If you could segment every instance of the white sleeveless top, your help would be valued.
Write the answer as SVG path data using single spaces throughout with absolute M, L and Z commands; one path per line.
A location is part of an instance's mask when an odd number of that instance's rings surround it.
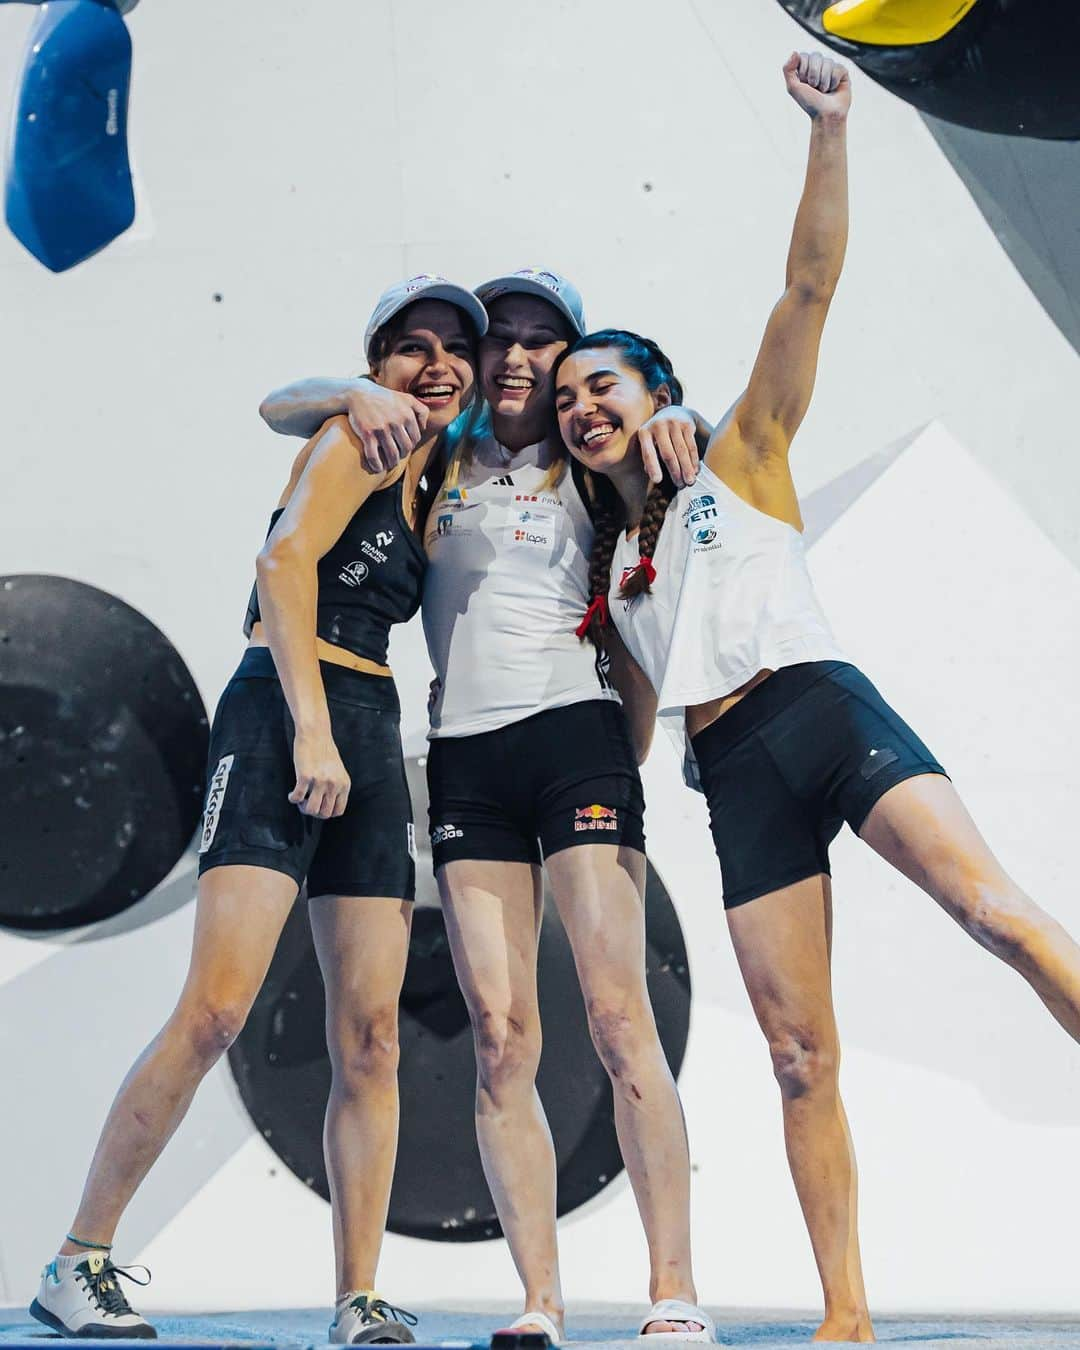
M 671 501 L 654 550 L 656 577 L 649 593 L 626 601 L 618 595 L 623 572 L 639 562 L 638 539 L 620 534 L 612 563 L 609 605 L 611 618 L 624 642 L 658 693 L 658 717 L 683 757 L 686 782 L 698 788 L 696 767 L 685 737 L 685 708 L 734 692 L 765 668 L 774 670 L 802 662 L 843 659 L 814 591 L 800 531 L 744 502 L 702 462 L 695 484 L 679 491 Z
M 430 656 L 441 684 L 431 714 L 430 738 L 460 737 L 497 729 L 544 710 L 592 699 L 619 700 L 592 645 L 575 636 L 589 601 L 588 569 L 594 529 L 568 468 L 556 490 L 539 491 L 549 469 L 538 465 L 544 446 L 530 446 L 510 458 L 498 443 L 489 438 L 477 444 L 471 464 L 463 466 L 457 487 L 441 491 L 426 520 L 424 543 L 429 562 L 423 594 L 422 615 Z

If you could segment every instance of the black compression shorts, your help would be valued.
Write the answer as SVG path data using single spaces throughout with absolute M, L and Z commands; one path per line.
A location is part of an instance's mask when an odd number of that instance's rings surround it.
M 643 793 L 625 714 L 619 703 L 603 700 L 591 700 L 539 713 L 499 729 L 470 736 L 432 740 L 428 753 L 429 819 L 434 864 L 437 868 L 454 859 L 535 862 L 571 846 L 596 843 L 622 845 L 644 852 Z
M 815 875 L 830 875 L 828 847 L 845 820 L 857 834 L 873 806 L 885 792 L 911 776 L 946 773 L 934 756 L 857 668 L 840 660 L 793 665 L 773 674 L 692 739 L 709 808 L 713 839 L 721 865 L 726 909 Z
M 211 731 L 208 767 L 209 782 L 200 843 L 199 875 L 213 867 L 243 863 L 288 874 L 300 885 L 306 877 L 310 897 L 328 894 L 413 900 L 415 888 L 415 851 L 411 807 L 400 740 L 398 699 L 393 680 L 320 661 L 334 741 L 352 782 L 344 815 L 325 821 L 306 816 L 287 798 L 296 782 L 293 760 L 293 723 L 268 648 L 249 648 L 221 697 Z

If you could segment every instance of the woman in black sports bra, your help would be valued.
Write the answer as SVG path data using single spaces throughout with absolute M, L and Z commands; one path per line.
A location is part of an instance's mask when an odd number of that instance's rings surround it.
M 154 1336 L 153 1328 L 128 1306 L 109 1271 L 112 1236 L 126 1205 L 181 1120 L 201 1079 L 242 1029 L 301 884 L 307 879 L 313 935 L 325 982 L 333 1079 L 325 1135 L 335 1238 L 338 1300 L 330 1340 L 412 1342 L 405 1319 L 372 1288 L 387 1210 L 397 1139 L 397 1008 L 407 952 L 415 874 L 412 817 L 400 741 L 397 693 L 386 660 L 390 625 L 410 619 L 418 607 L 425 560 L 417 531 L 425 474 L 444 432 L 473 400 L 476 340 L 486 329 L 486 312 L 469 291 L 428 275 L 395 286 L 381 298 L 364 338 L 374 380 L 412 397 L 421 440 L 406 460 L 382 475 L 365 472 L 348 419 L 334 418 L 300 451 L 257 563 L 257 585 L 248 614 L 249 645 L 219 704 L 211 733 L 208 792 L 200 842 L 199 891 L 191 965 L 176 1010 L 127 1076 L 108 1117 L 70 1235 L 44 1277 L 33 1313 L 64 1334 Z

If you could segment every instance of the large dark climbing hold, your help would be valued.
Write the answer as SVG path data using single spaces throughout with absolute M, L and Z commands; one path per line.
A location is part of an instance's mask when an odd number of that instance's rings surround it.
M 67 929 L 110 917 L 137 903 L 171 871 L 192 839 L 200 815 L 208 737 L 206 710 L 189 671 L 167 638 L 142 614 L 112 595 L 82 583 L 58 576 L 17 575 L 0 578 L 0 924 L 23 930 Z
M 959 0 L 935 23 L 929 23 L 929 0 L 870 0 L 862 4 L 832 0 L 778 0 L 782 7 L 819 41 L 837 51 L 898 96 L 921 110 L 944 120 L 983 131 L 1052 139 L 1080 140 L 1080 81 L 1076 73 L 1076 52 L 1080 37 L 1080 5 L 1073 0 L 979 0 L 971 6 Z M 929 33 L 941 33 L 931 41 L 915 40 Z M 910 31 L 907 41 L 899 40 L 905 29 Z

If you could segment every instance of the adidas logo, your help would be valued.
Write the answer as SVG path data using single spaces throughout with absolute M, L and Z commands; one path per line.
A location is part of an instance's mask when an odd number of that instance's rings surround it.
M 494 480 L 494 485 L 501 486 L 514 486 L 512 478 L 509 474 L 505 476 L 501 477 Z

